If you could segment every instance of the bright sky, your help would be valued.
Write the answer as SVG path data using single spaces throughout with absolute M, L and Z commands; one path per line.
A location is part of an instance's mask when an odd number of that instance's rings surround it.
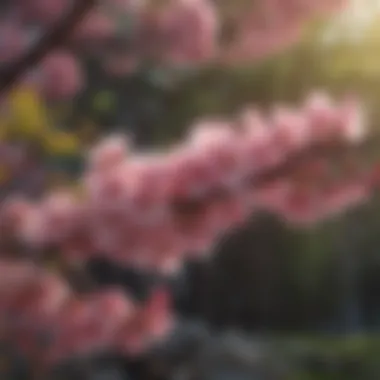
M 351 0 L 351 5 L 342 13 L 333 19 L 331 25 L 328 27 L 324 36 L 324 41 L 327 43 L 333 43 L 343 39 L 352 41 L 353 43 L 360 42 L 361 38 L 366 30 L 376 18 L 380 16 L 380 0 Z

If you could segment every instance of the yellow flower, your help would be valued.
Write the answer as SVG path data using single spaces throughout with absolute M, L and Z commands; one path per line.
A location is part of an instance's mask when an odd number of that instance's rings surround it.
M 80 142 L 78 138 L 74 134 L 62 131 L 51 131 L 46 134 L 44 138 L 45 143 L 45 147 L 48 152 L 53 155 L 73 155 L 77 154 L 80 150 Z
M 18 88 L 10 94 L 9 103 L 10 120 L 13 126 L 20 134 L 29 136 L 39 134 L 47 129 L 48 125 L 48 117 L 46 108 L 36 92 L 28 88 Z

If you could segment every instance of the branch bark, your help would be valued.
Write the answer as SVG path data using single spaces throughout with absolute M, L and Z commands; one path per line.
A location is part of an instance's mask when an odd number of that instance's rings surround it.
M 26 71 L 37 64 L 53 49 L 61 45 L 71 30 L 77 26 L 77 25 L 95 4 L 97 0 L 75 0 L 72 8 L 66 16 L 49 32 L 41 38 L 41 40 L 16 62 L 12 62 L 0 75 L 0 94 L 3 95 L 13 87 Z

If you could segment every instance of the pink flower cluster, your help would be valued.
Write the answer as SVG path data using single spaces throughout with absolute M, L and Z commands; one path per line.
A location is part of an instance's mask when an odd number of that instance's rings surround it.
M 216 61 L 220 63 L 259 59 L 288 46 L 299 38 L 303 24 L 318 12 L 335 10 L 337 3 L 342 4 L 346 0 L 266 0 L 256 1 L 250 0 L 229 11 L 227 6 L 214 0 L 167 0 L 163 1 L 151 0 L 105 0 L 98 3 L 69 35 L 63 50 L 50 52 L 49 56 L 28 74 L 24 80 L 36 86 L 48 99 L 66 99 L 72 97 L 83 88 L 84 82 L 80 58 L 88 53 L 97 55 L 106 70 L 112 75 L 125 75 L 134 70 L 141 60 L 152 59 L 165 64 L 199 64 L 205 62 Z M 49 32 L 73 7 L 74 2 L 70 0 L 15 0 L 0 22 L 0 63 L 9 64 L 34 46 L 42 35 Z M 233 31 L 233 37 L 225 43 L 223 36 L 226 26 Z M 111 42 L 115 40 L 120 42 L 114 46 Z
M 272 0 L 225 2 L 218 0 L 168 0 L 160 2 L 157 7 L 157 1 L 139 1 L 140 7 L 134 7 L 139 22 L 135 32 L 134 40 L 137 47 L 136 54 L 148 55 L 166 63 L 177 64 L 197 64 L 216 60 L 220 63 L 227 63 L 245 60 L 258 60 L 289 46 L 297 41 L 300 37 L 304 24 L 316 15 L 327 14 L 342 9 L 347 0 Z M 227 29 L 230 34 L 226 40 L 224 35 Z
M 327 185 L 311 186 L 304 186 L 300 185 L 296 182 L 286 179 L 280 179 L 260 188 L 256 192 L 254 196 L 258 209 L 262 209 L 275 213 L 285 220 L 299 227 L 312 225 L 333 215 L 339 214 L 350 208 L 362 203 L 370 198 L 372 194 L 372 187 L 369 185 L 367 176 L 361 176 L 345 179 L 338 179 L 332 180 L 330 177 Z M 328 178 L 328 170 L 323 174 Z
M 232 121 L 222 120 L 203 120 L 192 127 L 186 140 L 168 150 L 137 154 L 125 138 L 115 136 L 105 139 L 89 152 L 87 168 L 81 181 L 83 194 L 79 197 L 68 190 L 52 193 L 37 203 L 11 199 L 4 205 L 0 220 L 1 224 L 14 232 L 17 237 L 36 247 L 56 245 L 67 258 L 85 259 L 90 256 L 101 255 L 112 261 L 149 270 L 172 271 L 180 266 L 185 255 L 210 253 L 213 246 L 225 232 L 243 222 L 255 210 L 262 208 L 277 213 L 294 222 L 316 221 L 327 214 L 335 213 L 364 198 L 368 192 L 363 177 L 348 178 L 342 165 L 343 180 L 336 176 L 339 159 L 331 160 L 335 166 L 329 169 L 329 161 L 319 161 L 304 154 L 316 147 L 328 149 L 360 143 L 366 134 L 362 108 L 351 97 L 337 105 L 322 94 L 313 94 L 299 111 L 280 106 L 267 117 L 254 110 L 248 110 Z M 300 170 L 309 175 L 306 181 L 296 177 Z
M 77 296 L 61 278 L 27 262 L 7 261 L 1 260 L 0 265 L 0 317 L 3 339 L 10 338 L 23 353 L 36 357 L 48 366 L 77 355 L 86 355 L 109 350 L 115 350 L 130 355 L 136 355 L 144 351 L 153 343 L 167 334 L 173 322 L 166 292 L 158 288 L 144 305 L 140 305 L 117 289 L 109 289 L 86 295 Z
M 231 62 L 235 62 L 243 60 L 257 60 L 276 53 L 285 49 L 294 44 L 300 37 L 306 23 L 316 16 L 328 14 L 341 10 L 347 4 L 347 0 L 322 0 L 318 1 L 304 0 L 264 0 L 262 1 L 250 1 L 246 2 L 246 6 L 238 6 L 232 20 L 233 26 L 233 35 L 229 44 L 223 47 L 221 55 L 223 61 Z

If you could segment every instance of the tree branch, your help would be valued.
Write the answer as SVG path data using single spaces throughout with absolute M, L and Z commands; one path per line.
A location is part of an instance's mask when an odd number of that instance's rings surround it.
M 96 0 L 75 0 L 73 7 L 69 12 L 51 31 L 46 33 L 37 44 L 16 62 L 10 64 L 5 70 L 1 72 L 0 79 L 0 94 L 4 94 L 12 88 L 27 70 L 39 63 L 50 51 L 56 47 L 61 45 L 71 30 L 73 30 L 86 14 L 95 4 Z

